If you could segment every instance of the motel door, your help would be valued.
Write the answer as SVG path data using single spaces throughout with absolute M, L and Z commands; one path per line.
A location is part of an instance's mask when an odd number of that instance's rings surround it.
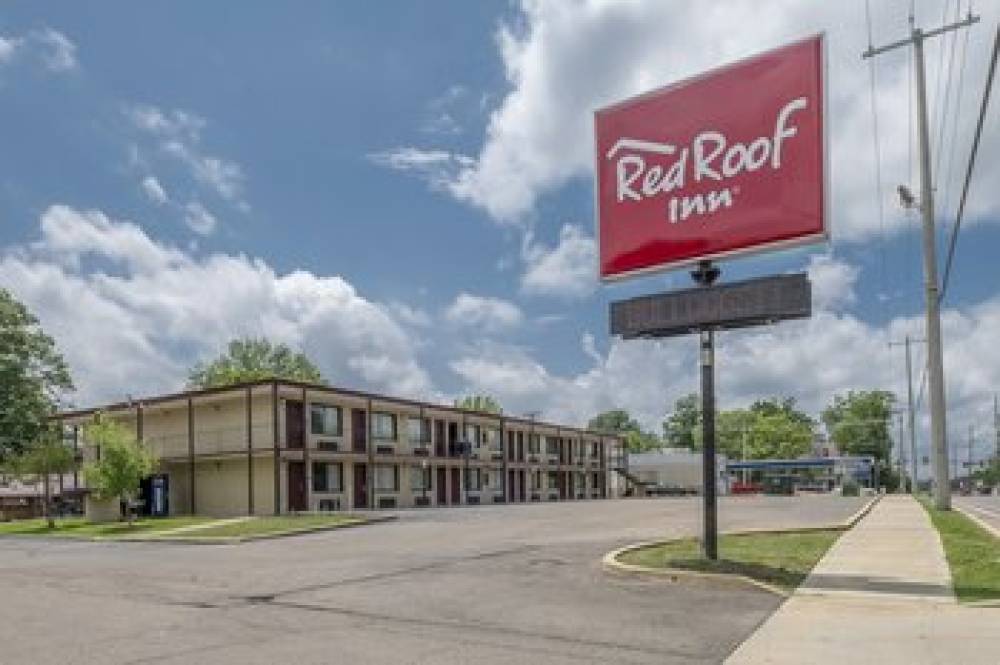
M 366 508 L 368 503 L 367 476 L 367 464 L 359 463 L 353 466 L 354 490 L 354 496 L 353 507 L 356 509 Z
M 287 466 L 288 472 L 288 507 L 289 511 L 303 511 L 308 510 L 306 496 L 306 481 L 305 466 L 303 462 L 297 461 L 289 461 Z

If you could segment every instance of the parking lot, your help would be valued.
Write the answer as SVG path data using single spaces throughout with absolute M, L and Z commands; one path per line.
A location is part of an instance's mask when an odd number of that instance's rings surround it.
M 677 583 L 606 573 L 599 560 L 608 549 L 641 540 L 696 534 L 700 528 L 700 499 L 686 498 L 478 507 L 404 512 L 393 522 L 291 538 L 225 546 L 0 539 L 0 640 L 3 662 L 58 663 L 507 663 L 718 663 L 778 606 L 779 599 L 764 592 L 709 583 Z M 862 499 L 830 497 L 747 497 L 722 499 L 720 513 L 722 529 L 805 526 L 841 522 L 862 506 Z

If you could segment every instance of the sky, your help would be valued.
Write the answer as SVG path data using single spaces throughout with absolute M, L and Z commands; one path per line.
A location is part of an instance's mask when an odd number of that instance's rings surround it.
M 905 49 L 866 62 L 869 32 L 863 0 L 832 3 L 736 0 L 708 4 L 664 1 L 452 2 L 430 3 L 206 3 L 194 1 L 102 4 L 7 2 L 0 17 L 0 282 L 37 315 L 70 364 L 77 388 L 65 403 L 82 406 L 181 389 L 192 364 L 217 356 L 232 337 L 265 336 L 308 353 L 331 384 L 443 402 L 474 391 L 492 394 L 511 412 L 581 425 L 601 410 L 624 407 L 655 431 L 674 399 L 698 388 L 695 338 L 626 342 L 608 337 L 607 310 L 610 300 L 690 285 L 684 270 L 603 286 L 596 279 L 591 145 L 593 109 L 817 32 L 825 31 L 828 49 L 831 239 L 829 243 L 722 263 L 724 281 L 806 269 L 814 285 L 813 318 L 719 336 L 718 406 L 735 409 L 767 395 L 789 395 L 813 415 L 846 390 L 884 388 L 906 397 L 903 352 L 888 343 L 924 335 L 919 220 L 896 203 L 897 184 L 917 188 L 910 60 Z M 971 425 L 977 459 L 993 449 L 993 395 L 1000 387 L 1000 262 L 1000 198 L 1000 112 L 987 117 L 943 317 L 950 438 L 964 451 Z M 939 243 L 944 244 L 954 219 L 1000 4 L 976 3 L 981 23 L 928 44 L 927 68 Z M 907 0 L 873 2 L 870 31 L 876 45 L 907 33 Z M 914 5 L 917 25 L 931 27 L 966 13 L 968 0 L 922 0 Z M 917 427 L 921 447 L 926 450 L 926 396 Z M 917 383 L 925 357 L 919 344 L 914 356 Z

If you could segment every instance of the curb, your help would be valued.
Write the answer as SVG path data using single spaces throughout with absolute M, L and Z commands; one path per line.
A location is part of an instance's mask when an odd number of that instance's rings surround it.
M 263 540 L 269 540 L 313 533 L 366 526 L 397 519 L 396 515 L 386 515 L 369 517 L 350 515 L 358 521 L 335 524 L 304 527 L 274 533 L 245 536 L 223 536 L 219 537 L 171 535 L 158 536 L 154 535 L 119 538 L 96 537 L 88 539 L 92 542 L 148 542 L 205 545 L 232 545 Z
M 953 509 L 958 512 L 995 537 L 995 538 L 1000 539 L 1000 529 L 999 529 L 988 523 L 967 509 L 957 505 L 958 504 L 953 504 Z
M 618 558 L 627 553 L 690 538 L 684 537 L 642 542 L 622 547 L 607 553 L 601 558 L 602 567 L 608 571 L 639 575 L 645 574 L 669 578 L 673 581 L 684 578 L 704 579 L 743 586 L 749 586 L 769 592 L 782 598 L 788 598 L 792 592 L 747 576 L 733 573 L 694 571 L 676 568 L 654 568 L 621 562 Z M 721 532 L 720 535 L 785 534 L 825 531 L 845 531 L 853 527 L 871 511 L 882 497 L 877 494 L 845 521 L 835 525 L 813 526 L 783 529 L 760 528 Z

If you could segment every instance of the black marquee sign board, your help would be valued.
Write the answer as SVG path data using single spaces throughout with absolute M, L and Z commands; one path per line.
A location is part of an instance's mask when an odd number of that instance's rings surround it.
M 811 285 L 805 273 L 796 273 L 663 293 L 612 302 L 610 306 L 610 333 L 628 339 L 644 337 L 668 337 L 685 335 L 705 330 L 726 330 L 768 324 L 783 320 L 806 318 L 810 317 L 812 308 Z

